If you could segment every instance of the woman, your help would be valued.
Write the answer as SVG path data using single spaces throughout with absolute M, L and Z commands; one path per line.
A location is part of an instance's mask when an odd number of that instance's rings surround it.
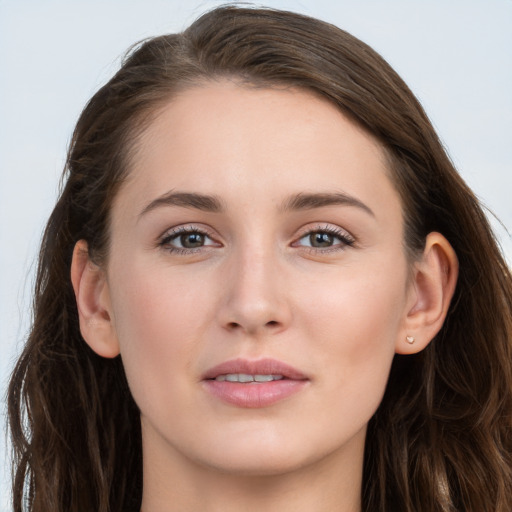
M 226 7 L 205 14 L 183 33 L 150 39 L 131 52 L 119 72 L 89 102 L 78 122 L 69 152 L 65 187 L 48 224 L 41 251 L 32 332 L 10 382 L 9 410 L 16 457 L 13 509 L 38 511 L 177 510 L 456 511 L 509 511 L 512 504 L 512 350 L 512 279 L 477 200 L 455 171 L 424 112 L 405 84 L 373 50 L 343 31 L 319 21 L 287 12 Z

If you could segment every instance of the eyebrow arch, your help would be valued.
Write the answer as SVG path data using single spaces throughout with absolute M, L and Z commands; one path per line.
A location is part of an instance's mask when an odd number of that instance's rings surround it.
M 139 218 L 151 211 L 163 206 L 175 206 L 194 209 L 216 213 L 223 211 L 223 207 L 221 201 L 216 196 L 206 195 L 195 193 L 170 191 L 158 197 L 152 201 L 143 209 L 139 215 Z
M 300 193 L 293 196 L 284 203 L 282 207 L 283 211 L 294 210 L 304 210 L 336 205 L 354 206 L 361 209 L 370 215 L 375 217 L 374 213 L 365 203 L 354 197 L 345 193 L 340 192 L 328 193 Z

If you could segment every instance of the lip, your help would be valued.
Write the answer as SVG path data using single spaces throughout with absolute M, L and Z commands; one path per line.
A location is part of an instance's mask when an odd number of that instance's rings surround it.
M 206 371 L 202 378 L 203 387 L 217 399 L 232 405 L 243 408 L 261 408 L 270 406 L 287 398 L 302 390 L 309 381 L 308 377 L 304 373 L 289 365 L 274 359 L 262 359 L 253 361 L 240 358 L 224 362 Z M 217 376 L 227 374 L 282 375 L 284 379 L 258 383 L 244 383 L 214 380 Z
M 268 374 L 281 375 L 287 379 L 294 380 L 306 380 L 307 376 L 295 368 L 278 360 L 268 358 L 256 360 L 248 360 L 241 358 L 229 360 L 213 367 L 206 371 L 202 378 L 203 380 L 214 379 L 219 375 L 240 373 L 270 375 Z

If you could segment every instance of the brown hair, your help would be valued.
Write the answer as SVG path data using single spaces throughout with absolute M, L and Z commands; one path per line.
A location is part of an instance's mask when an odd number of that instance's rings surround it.
M 390 172 L 402 199 L 405 222 L 405 243 L 411 255 L 422 249 L 427 233 L 438 230 L 449 240 L 458 255 L 461 274 L 445 325 L 429 347 L 415 356 L 395 356 L 384 400 L 369 425 L 366 443 L 362 502 L 364 511 L 451 512 L 455 511 L 508 512 L 512 509 L 512 279 L 478 201 L 454 169 L 421 106 L 404 83 L 377 53 L 349 34 L 329 24 L 305 16 L 276 10 L 224 7 L 205 14 L 182 33 L 153 38 L 131 50 L 118 73 L 92 97 L 78 121 L 69 150 L 63 191 L 44 232 L 35 290 L 33 326 L 10 383 L 8 403 L 15 462 L 13 503 L 15 512 L 136 511 L 140 506 L 142 477 L 139 411 L 130 395 L 120 358 L 104 359 L 93 353 L 81 338 L 69 272 L 73 247 L 80 238 L 87 241 L 93 258 L 99 261 L 108 254 L 109 212 L 112 201 L 127 172 L 139 136 L 158 107 L 171 98 L 180 88 L 224 77 L 255 85 L 301 87 L 325 98 L 378 139 L 389 154 Z

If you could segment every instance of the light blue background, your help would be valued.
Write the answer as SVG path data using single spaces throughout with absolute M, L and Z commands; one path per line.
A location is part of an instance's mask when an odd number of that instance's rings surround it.
M 0 0 L 0 387 L 3 398 L 10 369 L 23 340 L 30 320 L 30 294 L 36 255 L 42 229 L 54 203 L 67 145 L 75 122 L 86 101 L 117 69 L 120 55 L 133 43 L 148 36 L 181 30 L 202 12 L 222 2 L 197 3 L 173 0 Z M 302 12 L 334 23 L 369 43 L 391 63 L 421 100 L 459 170 L 479 196 L 510 229 L 512 222 L 512 0 L 353 0 L 269 1 L 264 5 Z M 8 509 L 8 467 L 5 443 L 0 443 L 0 511 Z M 500 239 L 511 263 L 512 243 L 510 236 L 495 221 Z

